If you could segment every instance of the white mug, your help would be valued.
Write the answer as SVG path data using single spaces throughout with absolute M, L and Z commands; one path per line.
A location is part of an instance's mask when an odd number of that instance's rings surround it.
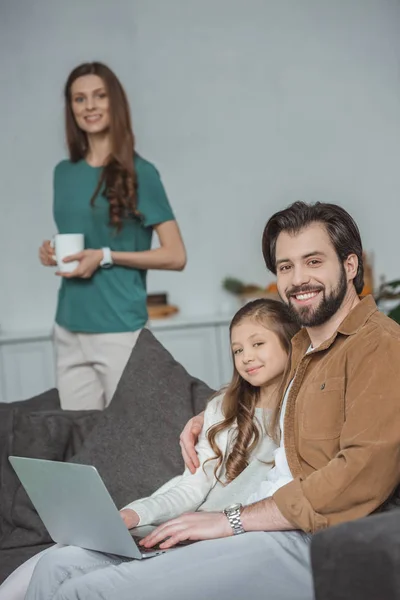
M 55 259 L 57 262 L 58 268 L 60 272 L 73 272 L 79 265 L 79 261 L 76 260 L 68 263 L 63 262 L 64 258 L 82 251 L 84 248 L 84 234 L 56 234 L 53 239 L 53 244 L 55 251 Z

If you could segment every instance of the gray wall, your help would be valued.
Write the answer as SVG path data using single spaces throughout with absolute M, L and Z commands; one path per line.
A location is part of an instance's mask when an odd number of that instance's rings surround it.
M 398 226 L 400 215 L 400 105 L 399 101 L 400 7 L 397 0 L 76 0 L 0 0 L 0 166 L 1 182 L 0 253 L 0 319 L 3 329 L 35 329 L 52 325 L 58 282 L 51 271 L 40 266 L 36 253 L 41 240 L 55 233 L 51 210 L 53 165 L 65 155 L 62 118 L 62 87 L 68 71 L 82 61 L 97 59 L 108 63 L 119 75 L 129 94 L 139 151 L 159 167 L 189 250 L 188 268 L 180 274 L 155 272 L 149 276 L 150 291 L 169 290 L 170 299 L 190 314 L 219 311 L 228 299 L 220 289 L 220 282 L 228 273 L 258 283 L 272 279 L 265 271 L 260 252 L 260 235 L 269 214 L 297 199 L 320 200 L 342 203 L 358 220 L 367 250 L 374 250 L 376 271 L 391 277 L 400 276 L 398 260 Z

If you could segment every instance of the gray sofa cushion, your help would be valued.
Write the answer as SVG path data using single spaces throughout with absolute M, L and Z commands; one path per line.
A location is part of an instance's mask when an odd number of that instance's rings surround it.
M 2 412 L 2 416 L 6 417 L 8 430 L 7 439 L 0 458 L 0 549 L 7 549 L 49 542 L 51 541 L 43 525 L 8 460 L 8 456 L 12 455 L 60 461 L 64 461 L 75 454 L 79 449 L 84 439 L 92 429 L 99 415 L 99 411 L 45 411 L 39 410 L 30 412 L 24 407 Z
M 336 526 L 320 532 L 313 536 L 311 547 L 312 566 L 316 600 L 400 600 L 400 510 L 397 508 L 392 511 L 374 515 Z
M 0 411 L 8 411 L 16 408 L 30 410 L 28 411 L 37 410 L 51 410 L 60 408 L 60 403 L 58 391 L 56 388 L 52 388 L 38 395 L 25 400 L 18 401 L 10 403 L 0 403 Z
M 143 329 L 129 359 L 110 405 L 101 415 L 93 431 L 86 439 L 80 451 L 73 457 L 72 461 L 96 466 L 116 504 L 120 507 L 133 500 L 150 494 L 160 485 L 184 470 L 178 441 L 180 432 L 187 421 L 205 407 L 207 400 L 214 392 L 206 384 L 188 374 L 185 370 L 158 341 L 149 330 Z
M 17 481 L 11 469 L 8 459 L 10 453 L 10 445 L 12 438 L 14 415 L 15 409 L 23 410 L 27 412 L 36 411 L 57 410 L 60 406 L 58 391 L 54 388 L 27 400 L 10 403 L 0 403 L 0 547 L 4 538 L 5 532 L 8 528 L 7 524 L 3 517 L 5 506 L 14 492 Z

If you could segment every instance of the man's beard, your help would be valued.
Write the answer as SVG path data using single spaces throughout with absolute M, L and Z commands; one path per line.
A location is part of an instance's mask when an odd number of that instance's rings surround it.
M 325 288 L 312 286 L 301 286 L 293 288 L 287 294 L 287 303 L 289 311 L 294 319 L 298 322 L 300 326 L 309 327 L 316 327 L 325 324 L 330 318 L 334 316 L 341 306 L 347 291 L 347 283 L 346 274 L 343 266 L 341 264 L 341 272 L 339 281 L 337 287 L 326 297 Z M 296 307 L 291 303 L 291 296 L 296 294 L 305 293 L 319 289 L 322 293 L 322 299 L 319 305 L 314 309 L 312 306 Z

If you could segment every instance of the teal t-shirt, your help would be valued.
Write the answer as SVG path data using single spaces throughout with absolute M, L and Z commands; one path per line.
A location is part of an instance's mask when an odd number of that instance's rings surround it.
M 90 202 L 101 175 L 101 167 L 93 167 L 83 160 L 76 163 L 65 160 L 56 165 L 54 176 L 54 217 L 59 233 L 83 233 L 85 237 L 85 248 L 97 249 L 108 246 L 114 251 L 145 251 L 151 248 L 153 226 L 175 219 L 157 170 L 151 163 L 136 154 L 135 163 L 138 185 L 138 209 L 143 217 L 143 222 L 125 218 L 121 232 L 117 232 L 115 228 L 109 225 L 109 203 L 99 192 L 93 207 Z M 56 319 L 57 324 L 73 332 L 98 333 L 110 333 L 135 331 L 143 327 L 147 320 L 146 295 L 146 271 L 115 265 L 107 269 L 99 268 L 90 279 L 75 278 L 62 280 L 59 292 Z

